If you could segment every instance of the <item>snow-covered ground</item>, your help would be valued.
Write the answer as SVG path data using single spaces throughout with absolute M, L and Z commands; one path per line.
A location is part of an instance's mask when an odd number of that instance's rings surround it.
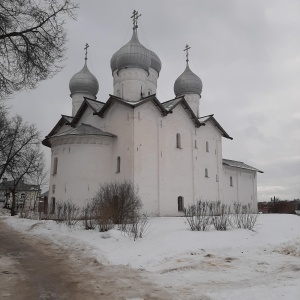
M 283 299 L 300 300 L 300 217 L 292 215 L 260 215 L 254 231 L 239 229 L 233 229 L 223 232 L 211 230 L 207 232 L 191 232 L 184 218 L 154 218 L 150 219 L 146 236 L 142 239 L 135 241 L 123 235 L 117 230 L 101 233 L 94 230 L 87 231 L 81 228 L 71 229 L 62 224 L 58 224 L 53 221 L 40 221 L 9 217 L 4 220 L 14 228 L 27 234 L 49 239 L 54 243 L 67 248 L 75 254 L 93 257 L 103 264 L 126 265 L 132 268 L 143 270 L 145 278 L 165 288 L 175 296 L 171 299 L 194 299 L 200 300 L 221 299 L 240 300 L 257 299 L 272 300 Z

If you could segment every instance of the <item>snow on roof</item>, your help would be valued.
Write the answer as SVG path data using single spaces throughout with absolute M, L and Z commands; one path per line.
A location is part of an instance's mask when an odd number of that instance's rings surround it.
M 238 161 L 231 160 L 225 159 L 223 159 L 223 165 L 227 165 L 227 166 L 239 168 L 255 171 L 262 173 L 264 173 L 264 172 L 260 170 L 246 164 L 242 162 Z
M 74 135 L 98 135 L 105 136 L 116 137 L 116 136 L 108 132 L 105 132 L 100 129 L 97 128 L 88 124 L 81 123 L 78 127 L 77 127 L 59 134 L 54 135 L 51 137 L 58 137 Z

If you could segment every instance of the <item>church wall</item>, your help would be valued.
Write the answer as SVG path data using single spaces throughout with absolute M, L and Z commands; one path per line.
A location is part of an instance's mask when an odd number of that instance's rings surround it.
M 92 136 L 88 138 L 68 138 L 52 139 L 52 148 L 51 171 L 50 182 L 49 199 L 55 197 L 57 201 L 62 201 L 72 200 L 72 202 L 82 205 L 85 204 L 86 200 L 94 197 L 99 187 L 99 183 L 108 181 L 111 177 L 111 160 L 112 138 L 106 137 L 94 137 Z M 57 159 L 57 170 L 56 174 L 53 174 L 54 168 L 54 160 Z
M 94 112 L 90 107 L 86 107 L 88 108 L 86 109 L 81 117 L 79 122 L 78 125 L 82 123 L 91 125 L 104 131 L 107 131 L 105 127 L 105 122 L 102 117 L 101 119 L 99 116 L 93 114 Z
M 198 173 L 197 176 L 196 196 L 197 200 L 201 199 L 203 201 L 215 201 L 220 200 L 220 186 L 222 179 L 220 175 L 220 171 L 222 167 L 222 154 L 221 141 L 222 137 L 220 133 L 211 122 L 207 122 L 205 126 L 201 126 L 198 130 L 199 134 L 197 141 L 198 150 L 197 151 L 197 158 L 196 169 Z
M 183 197 L 184 206 L 194 203 L 194 175 L 192 171 L 193 169 L 193 137 L 195 126 L 180 104 L 173 111 L 173 113 L 162 119 L 159 132 L 160 136 L 160 145 L 159 150 L 160 158 L 159 167 L 160 189 L 160 215 L 165 216 L 178 216 L 183 215 L 183 212 L 178 211 L 178 197 Z M 177 149 L 176 140 L 176 136 L 178 132 L 180 135 L 181 147 Z
M 114 140 L 111 155 L 112 176 L 111 181 L 123 181 L 124 179 L 128 180 L 133 181 L 133 117 L 133 109 L 124 105 L 120 104 L 114 104 L 104 116 L 103 121 L 105 124 L 105 130 L 117 136 Z M 120 173 L 117 169 L 118 161 L 118 157 L 120 157 Z
M 72 100 L 72 116 L 74 117 L 81 105 L 84 100 L 84 97 L 87 97 L 92 99 L 95 100 L 96 98 L 95 96 L 89 93 L 83 92 L 78 92 L 72 95 L 71 94 Z
M 159 142 L 158 125 L 159 121 L 162 117 L 160 111 L 151 103 L 149 102 L 134 109 L 134 149 L 133 147 L 134 155 L 134 183 L 139 187 L 139 194 L 143 202 L 143 210 L 154 215 L 158 215 L 159 211 L 159 197 L 158 193 L 159 181 L 158 183 L 159 178 L 158 169 L 159 157 L 158 153 L 159 149 Z
M 245 204 L 251 203 L 250 204 L 255 206 L 256 200 L 254 192 L 255 186 L 256 176 L 255 172 L 241 169 L 239 172 L 239 184 L 238 195 L 240 203 Z
M 241 204 L 245 205 L 249 203 L 254 207 L 258 206 L 257 205 L 257 176 L 255 171 L 248 170 L 239 168 L 235 168 L 223 165 L 223 170 L 224 177 L 223 186 L 223 195 L 224 203 L 231 204 L 235 202 L 241 203 Z M 232 183 L 230 178 L 230 177 L 232 177 Z

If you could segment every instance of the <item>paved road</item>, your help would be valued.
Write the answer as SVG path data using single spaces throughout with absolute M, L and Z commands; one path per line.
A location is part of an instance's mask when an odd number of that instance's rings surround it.
M 165 300 L 174 298 L 165 291 L 160 289 L 153 284 L 145 281 L 141 279 L 141 273 L 121 266 L 114 266 L 110 267 L 101 265 L 97 261 L 86 258 L 82 258 L 78 256 L 77 261 L 69 258 L 70 254 L 65 250 L 58 247 L 47 241 L 36 238 L 16 232 L 4 222 L 0 219 L 0 300 L 11 300 L 90 300 L 99 299 L 103 300 L 140 299 L 151 300 L 158 299 Z

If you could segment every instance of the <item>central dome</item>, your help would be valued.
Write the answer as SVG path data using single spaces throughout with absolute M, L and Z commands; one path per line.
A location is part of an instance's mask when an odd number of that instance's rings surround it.
M 197 94 L 201 97 L 202 87 L 202 82 L 200 78 L 190 70 L 188 63 L 185 70 L 178 78 L 177 78 L 174 84 L 174 92 L 176 96 L 176 97 L 181 95 L 190 94 Z
M 150 66 L 159 73 L 161 69 L 161 62 L 159 58 L 153 51 L 149 50 L 140 43 L 138 39 L 137 33 L 134 29 L 131 40 L 126 44 L 122 47 L 115 53 L 113 55 L 110 62 L 112 72 L 118 69 L 119 70 L 125 68 L 131 67 L 135 67 L 143 69 L 149 71 Z
M 120 50 L 115 53 L 112 58 L 111 65 L 115 65 L 116 69 L 120 69 L 130 67 L 134 67 L 141 68 L 147 71 L 149 70 L 151 63 L 151 59 L 149 51 L 139 42 L 136 32 L 134 30 L 131 40 L 127 44 L 120 48 Z

